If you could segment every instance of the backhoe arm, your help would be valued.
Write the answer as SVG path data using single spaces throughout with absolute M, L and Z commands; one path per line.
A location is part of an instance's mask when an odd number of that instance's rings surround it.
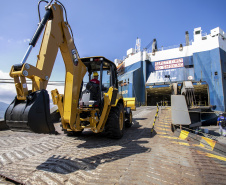
M 69 31 L 69 26 L 67 22 L 64 22 L 62 6 L 56 2 L 48 7 L 45 15 L 30 43 L 28 50 L 21 64 L 12 66 L 10 73 L 10 77 L 14 78 L 17 95 L 16 99 L 12 103 L 6 113 L 6 123 L 10 126 L 17 124 L 23 120 L 15 120 L 12 115 L 18 114 L 17 107 L 19 103 L 21 108 L 27 111 L 29 115 L 31 111 L 33 116 L 35 113 L 31 106 L 28 111 L 28 97 L 33 93 L 38 92 L 41 90 L 46 90 L 47 85 L 50 77 L 59 47 L 65 64 L 66 71 L 64 95 L 61 95 L 61 101 L 57 101 L 60 95 L 52 92 L 54 102 L 61 106 L 61 115 L 63 127 L 67 128 L 74 125 L 78 111 L 78 103 L 81 85 L 84 76 L 86 72 L 86 67 L 79 58 L 77 50 L 74 44 L 74 41 Z M 25 63 L 28 56 L 31 50 L 35 45 L 43 27 L 42 23 L 45 23 L 45 29 L 39 53 L 37 60 L 36 67 L 29 64 Z M 27 89 L 26 77 L 32 80 L 32 93 Z M 33 125 L 32 121 L 36 118 L 34 116 L 27 124 Z M 36 96 L 33 96 L 32 102 L 34 100 Z M 36 132 L 36 129 L 30 129 L 35 132 Z M 44 114 L 48 116 L 49 112 Z M 40 103 L 36 103 L 40 107 Z M 21 106 L 22 103 L 25 106 Z M 44 110 L 47 112 L 50 110 Z M 49 102 L 44 102 L 45 104 Z

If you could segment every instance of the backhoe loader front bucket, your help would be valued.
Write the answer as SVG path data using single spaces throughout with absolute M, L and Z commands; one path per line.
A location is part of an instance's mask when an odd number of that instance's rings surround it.
M 33 92 L 28 95 L 26 99 L 27 100 L 18 100 L 16 96 L 13 102 L 12 102 L 6 111 L 5 115 L 5 119 L 6 123 L 11 130 L 20 131 L 29 131 L 37 133 L 55 133 L 55 129 L 50 117 L 49 98 L 48 92 L 45 90 L 41 90 L 39 91 Z

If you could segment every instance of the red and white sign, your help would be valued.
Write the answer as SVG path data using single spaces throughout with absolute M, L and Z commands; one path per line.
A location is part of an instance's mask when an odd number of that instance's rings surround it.
M 166 60 L 166 61 L 155 62 L 155 70 L 162 70 L 166 69 L 177 68 L 184 67 L 183 62 L 183 58 L 179 58 L 181 59 Z

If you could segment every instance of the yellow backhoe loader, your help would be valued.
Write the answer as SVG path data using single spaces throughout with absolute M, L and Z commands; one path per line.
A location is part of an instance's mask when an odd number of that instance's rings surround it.
M 22 131 L 30 131 L 38 133 L 55 133 L 55 129 L 53 124 L 50 119 L 49 96 L 46 90 L 59 47 L 65 64 L 66 72 L 64 94 L 59 94 L 56 88 L 51 92 L 53 103 L 57 105 L 61 118 L 62 128 L 68 134 L 77 135 L 81 133 L 84 129 L 88 128 L 97 133 L 105 131 L 109 137 L 116 138 L 122 138 L 124 127 L 130 127 L 132 123 L 132 110 L 136 110 L 135 103 L 135 98 L 124 98 L 118 92 L 117 70 L 114 63 L 102 56 L 96 57 L 80 58 L 77 50 L 75 46 L 72 32 L 67 20 L 67 16 L 65 8 L 62 3 L 56 0 L 48 2 L 43 0 L 39 2 L 45 2 L 49 4 L 45 7 L 46 12 L 29 44 L 28 49 L 20 64 L 13 65 L 10 72 L 10 76 L 14 79 L 17 95 L 6 111 L 5 116 L 6 123 L 11 130 Z M 26 61 L 32 49 L 36 44 L 38 39 L 44 28 L 45 28 L 36 66 L 29 65 Z M 91 78 L 92 72 L 98 72 L 100 79 L 99 84 L 92 82 Z M 32 89 L 28 90 L 26 79 L 27 78 L 32 80 Z M 65 11 L 65 17 L 66 21 L 64 20 L 63 11 Z M 87 80 L 86 84 L 83 79 Z

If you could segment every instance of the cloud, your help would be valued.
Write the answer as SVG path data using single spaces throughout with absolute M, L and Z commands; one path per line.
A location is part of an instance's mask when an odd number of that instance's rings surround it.
M 29 42 L 30 42 L 30 39 L 24 39 L 23 41 L 24 43 Z
M 16 94 L 15 87 L 13 83 L 9 84 L 11 83 L 0 83 L 0 101 L 4 102 L 5 103 L 10 103 L 15 96 Z M 9 73 L 6 73 L 0 70 L 0 79 L 10 79 Z M 9 80 L 4 80 L 2 81 L 6 82 Z
M 12 102 L 16 95 L 16 91 L 15 86 L 13 79 L 9 76 L 9 73 L 4 72 L 0 70 L 0 79 L 11 79 L 9 80 L 0 80 L 0 98 L 0 102 L 3 102 L 9 104 Z M 61 94 L 65 93 L 64 92 L 64 85 L 48 85 L 47 88 L 48 94 L 49 92 L 50 100 L 52 99 L 51 94 L 51 90 L 58 89 L 58 92 Z M 31 84 L 28 84 L 28 89 L 31 90 L 32 88 Z M 8 83 L 1 83 L 2 82 L 10 82 Z
M 7 43 L 11 44 L 12 43 L 16 43 L 21 44 L 30 42 L 30 39 L 26 38 L 27 39 L 16 40 L 12 38 L 3 39 L 5 38 L 1 36 L 0 37 L 0 41 L 5 41 L 3 40 L 7 41 Z
M 9 73 L 4 72 L 0 70 L 0 79 L 10 79 Z
M 12 39 L 8 39 L 7 41 L 8 43 L 12 43 L 13 40 Z
M 5 103 L 9 103 L 8 104 L 12 102 L 12 101 L 16 95 L 15 85 L 13 83 L 0 83 L 0 101 Z M 10 79 L 9 73 L 4 72 L 0 70 L 0 79 L 6 79 Z M 1 80 L 5 82 L 7 82 L 5 81 L 7 80 Z M 12 80 L 11 82 L 13 82 Z M 7 81 L 8 82 L 8 80 Z

